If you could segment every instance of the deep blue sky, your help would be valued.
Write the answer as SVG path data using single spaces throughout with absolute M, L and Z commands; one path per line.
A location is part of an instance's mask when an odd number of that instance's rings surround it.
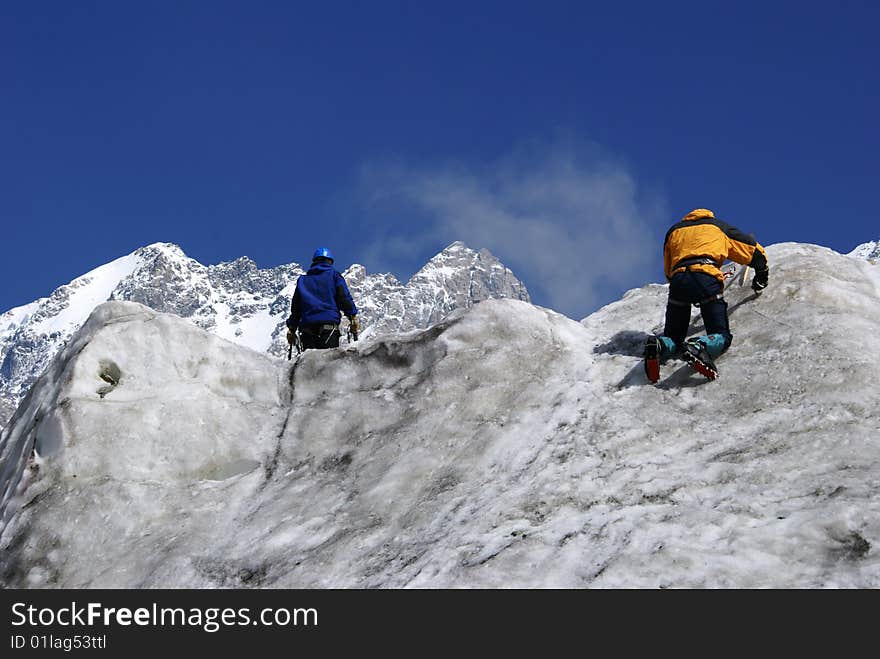
M 595 3 L 585 2 L 175 2 L 24 2 L 0 4 L 0 220 L 2 227 L 0 311 L 31 301 L 83 272 L 153 241 L 174 242 L 204 264 L 250 255 L 261 267 L 306 260 L 318 244 L 332 247 L 342 268 L 355 261 L 405 278 L 453 239 L 493 250 L 525 280 L 537 302 L 580 318 L 630 287 L 662 279 L 659 242 L 667 226 L 694 207 L 707 206 L 766 245 L 784 241 L 814 242 L 844 252 L 880 236 L 876 206 L 880 104 L 880 5 L 868 2 L 675 2 Z M 563 289 L 594 288 L 593 295 L 569 295 Z M 598 250 L 620 268 L 594 261 Z M 559 247 L 555 264 L 546 260 Z

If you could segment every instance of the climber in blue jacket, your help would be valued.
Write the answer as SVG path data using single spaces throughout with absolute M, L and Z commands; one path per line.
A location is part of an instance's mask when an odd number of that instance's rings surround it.
M 344 278 L 333 266 L 334 259 L 329 249 L 321 246 L 314 253 L 311 265 L 307 272 L 298 279 L 295 292 L 291 302 L 291 313 L 286 322 L 288 328 L 287 339 L 292 346 L 296 338 L 295 334 L 298 329 L 303 349 L 325 349 L 338 347 L 340 338 L 339 325 L 342 313 L 350 320 L 350 330 L 356 337 L 359 330 L 357 315 L 357 309 Z

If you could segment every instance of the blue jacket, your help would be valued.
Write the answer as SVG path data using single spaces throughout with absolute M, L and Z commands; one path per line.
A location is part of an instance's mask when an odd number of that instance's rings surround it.
M 330 263 L 320 262 L 312 264 L 305 275 L 300 276 L 291 303 L 291 313 L 286 322 L 289 329 L 293 330 L 304 325 L 321 324 L 339 324 L 342 312 L 350 318 L 358 313 L 344 278 Z

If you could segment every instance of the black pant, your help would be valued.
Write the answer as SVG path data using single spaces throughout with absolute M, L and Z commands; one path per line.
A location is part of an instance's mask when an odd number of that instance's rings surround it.
M 320 349 L 337 348 L 339 345 L 340 336 L 338 324 L 328 324 L 307 325 L 301 326 L 299 329 L 303 349 Z
M 667 304 L 664 334 L 679 345 L 685 340 L 690 322 L 692 304 L 700 302 L 700 310 L 705 326 L 706 334 L 721 334 L 725 339 L 725 351 L 732 342 L 727 312 L 728 304 L 722 299 L 705 302 L 703 301 L 723 292 L 723 286 L 718 279 L 704 272 L 685 271 L 674 275 L 670 281 L 669 300 Z

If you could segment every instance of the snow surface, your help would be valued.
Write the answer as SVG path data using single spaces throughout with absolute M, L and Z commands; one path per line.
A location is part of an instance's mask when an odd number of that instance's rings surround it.
M 866 260 L 874 264 L 880 257 L 880 244 L 876 241 L 871 241 L 857 246 L 849 255 L 859 259 Z
M 130 254 L 99 267 L 71 282 L 67 287 L 70 293 L 65 307 L 58 313 L 34 324 L 33 331 L 37 334 L 49 334 L 81 326 L 89 316 L 95 307 L 108 299 L 120 280 L 134 272 L 142 263 L 140 256 L 136 254 Z
M 678 361 L 664 365 L 658 386 L 646 384 L 639 356 L 645 334 L 661 327 L 667 286 L 648 284 L 578 323 L 553 312 L 515 300 L 488 300 L 423 330 L 370 339 L 335 351 L 306 351 L 296 362 L 282 363 L 205 333 L 183 320 L 130 303 L 102 304 L 40 378 L 0 438 L 0 485 L 4 529 L 0 538 L 0 584 L 6 587 L 311 587 L 877 588 L 880 584 L 880 442 L 874 357 L 880 342 L 880 286 L 873 265 L 817 246 L 788 243 L 768 247 L 771 284 L 757 300 L 748 286 L 732 285 L 727 294 L 735 343 L 719 361 L 720 378 L 709 383 Z M 122 373 L 115 387 L 98 376 L 116 371 Z
M 0 315 L 0 341 L 8 337 L 19 325 L 27 321 L 30 317 L 38 308 L 41 301 L 39 300 L 22 306 L 14 308 Z

